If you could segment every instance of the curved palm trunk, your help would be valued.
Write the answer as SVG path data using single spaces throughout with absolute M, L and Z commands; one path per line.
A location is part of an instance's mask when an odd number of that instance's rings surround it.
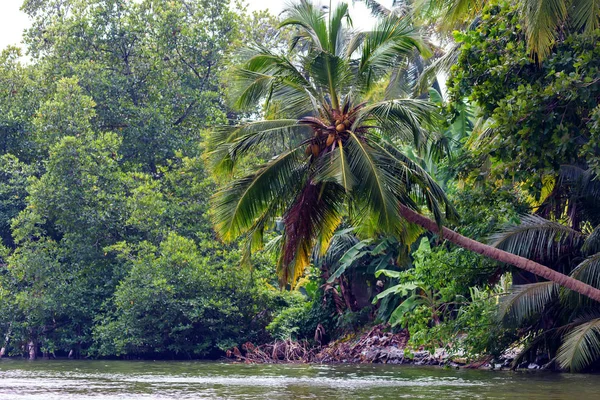
M 478 253 L 495 260 L 515 266 L 519 268 L 537 275 L 600 302 L 600 290 L 564 274 L 558 272 L 548 267 L 528 259 L 482 243 L 466 237 L 448 228 L 442 227 L 442 233 L 443 238 L 448 240 L 456 245 L 471 251 Z M 400 214 L 408 221 L 423 227 L 428 230 L 440 234 L 440 229 L 436 222 L 416 212 L 405 206 L 400 205 Z

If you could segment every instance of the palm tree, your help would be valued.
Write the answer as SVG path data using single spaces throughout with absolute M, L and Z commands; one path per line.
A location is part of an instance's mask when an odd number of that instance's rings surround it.
M 541 61 L 548 56 L 554 44 L 561 34 L 569 31 L 590 33 L 600 27 L 600 2 L 593 0 L 511 0 L 519 9 L 521 15 L 529 49 Z M 457 25 L 472 22 L 491 1 L 487 0 L 427 0 L 422 2 L 422 9 L 432 17 L 443 28 L 447 30 L 455 29 Z
M 600 216 L 597 205 L 600 200 L 600 183 L 592 171 L 573 166 L 563 166 L 554 189 L 538 210 L 538 214 L 523 217 L 520 224 L 508 227 L 494 236 L 494 246 L 542 262 L 575 278 L 596 287 L 600 287 Z M 553 356 L 561 368 L 578 371 L 600 359 L 600 314 L 597 304 L 578 295 L 560 288 L 553 282 L 531 282 L 514 286 L 511 294 L 501 301 L 500 314 L 506 324 L 518 326 L 531 337 L 530 343 L 515 361 L 517 363 L 525 355 L 543 347 Z
M 313 247 L 325 252 L 335 230 L 346 214 L 360 235 L 379 233 L 398 237 L 403 243 L 412 243 L 421 232 L 415 224 L 437 233 L 457 245 L 529 271 L 600 301 L 599 290 L 530 260 L 472 240 L 442 226 L 443 222 L 457 220 L 456 212 L 439 186 L 426 172 L 397 149 L 394 142 L 411 140 L 417 147 L 426 141 L 425 127 L 432 122 L 434 108 L 428 102 L 410 99 L 371 100 L 399 58 L 409 55 L 423 45 L 405 19 L 392 15 L 383 19 L 373 31 L 352 33 L 345 22 L 349 19 L 347 5 L 343 4 L 326 14 L 305 0 L 290 8 L 282 25 L 298 28 L 298 35 L 289 54 L 278 54 L 260 46 L 249 48 L 246 53 L 247 61 L 237 72 L 233 91 L 239 108 L 255 107 L 259 103 L 265 101 L 266 115 L 288 117 L 217 128 L 211 134 L 208 152 L 214 171 L 236 177 L 214 194 L 212 205 L 216 233 L 227 242 L 245 235 L 248 252 L 262 246 L 264 232 L 281 216 L 283 225 L 278 272 L 282 284 L 295 281 L 308 265 Z M 264 148 L 280 150 L 268 161 L 240 177 L 234 166 L 243 158 Z M 433 219 L 420 214 L 420 202 L 425 204 Z

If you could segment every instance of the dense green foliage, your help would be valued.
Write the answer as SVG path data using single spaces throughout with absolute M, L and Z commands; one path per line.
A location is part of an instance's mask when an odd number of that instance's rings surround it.
M 0 78 L 4 82 L 0 98 L 2 141 L 0 201 L 3 252 L 0 276 L 0 331 L 6 336 L 9 354 L 23 354 L 30 347 L 45 354 L 84 356 L 152 355 L 171 357 L 217 356 L 219 351 L 249 340 L 267 341 L 265 329 L 279 309 L 289 303 L 288 297 L 270 286 L 272 262 L 256 258 L 253 270 L 239 267 L 241 257 L 235 246 L 222 246 L 213 234 L 208 213 L 208 200 L 215 187 L 201 160 L 201 131 L 224 118 L 228 110 L 218 92 L 229 46 L 252 32 L 264 31 L 270 22 L 261 15 L 253 16 L 262 23 L 252 27 L 230 10 L 226 1 L 70 1 L 25 2 L 24 9 L 35 21 L 25 37 L 32 62 L 21 64 L 18 49 L 5 49 L 0 60 Z
M 489 157 L 492 164 L 490 177 L 529 183 L 529 187 L 539 196 L 546 176 L 555 176 L 561 165 L 597 164 L 599 153 L 597 138 L 597 110 L 600 87 L 597 83 L 600 67 L 600 49 L 597 45 L 600 33 L 594 32 L 591 37 L 587 35 L 571 35 L 558 45 L 553 53 L 540 65 L 529 59 L 524 44 L 517 11 L 506 7 L 494 6 L 487 9 L 482 18 L 482 23 L 472 31 L 457 35 L 457 39 L 462 43 L 460 56 L 449 81 L 449 89 L 454 100 L 459 104 L 465 96 L 480 107 L 482 116 L 486 121 L 473 156 L 481 161 Z
M 600 52 L 599 12 L 592 2 L 554 1 L 565 11 L 550 18 L 547 9 L 531 15 L 531 1 L 469 1 L 419 2 L 395 2 L 389 10 L 372 0 L 366 2 L 379 19 L 370 33 L 353 29 L 346 4 L 329 11 L 300 0 L 279 19 L 266 13 L 251 14 L 225 0 L 25 0 L 23 8 L 34 24 L 25 34 L 25 50 L 9 47 L 0 56 L 0 346 L 11 355 L 98 357 L 218 357 L 241 344 L 293 339 L 317 346 L 380 323 L 392 331 L 409 330 L 409 350 L 444 348 L 472 360 L 497 360 L 512 345 L 522 350 L 515 364 L 527 359 L 574 371 L 595 366 L 600 358 L 599 305 L 554 284 L 451 244 L 446 238 L 407 222 L 401 211 L 419 212 L 465 236 L 543 264 L 599 288 Z M 440 30 L 432 41 L 425 35 L 453 24 L 460 27 L 450 39 Z M 440 85 L 446 67 L 447 85 Z

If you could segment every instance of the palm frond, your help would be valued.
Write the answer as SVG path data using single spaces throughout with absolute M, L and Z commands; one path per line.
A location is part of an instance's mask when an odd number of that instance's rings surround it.
M 433 213 L 437 223 L 441 226 L 444 219 L 456 222 L 458 219 L 458 214 L 456 210 L 450 202 L 442 188 L 422 167 L 398 150 L 396 147 L 389 143 L 384 142 L 371 144 L 377 148 L 388 157 L 388 167 L 393 174 L 402 179 L 405 189 L 404 193 L 411 194 L 416 197 L 424 200 L 429 210 Z M 400 202 L 416 210 L 416 204 L 409 198 L 402 197 L 403 192 L 398 192 L 397 195 Z
M 223 241 L 232 241 L 252 228 L 258 218 L 275 203 L 283 204 L 294 191 L 294 184 L 300 185 L 304 178 L 303 152 L 296 148 L 282 154 L 258 169 L 256 173 L 246 177 L 232 181 L 226 185 L 212 197 L 214 227 Z
M 578 196 L 583 197 L 587 197 L 592 199 L 596 199 L 600 198 L 600 183 L 596 175 L 592 169 L 585 169 L 575 165 L 560 165 L 559 183 L 562 185 L 567 185 L 576 187 Z
M 230 87 L 230 96 L 236 100 L 233 106 L 239 109 L 247 109 L 255 107 L 263 100 L 267 107 L 273 102 L 277 102 L 287 109 L 294 109 L 291 107 L 300 107 L 305 111 L 311 111 L 306 107 L 311 105 L 311 101 L 323 101 L 318 92 L 295 63 L 286 55 L 279 54 L 259 44 L 255 44 L 242 49 L 239 56 L 245 60 L 244 64 L 233 71 L 233 78 Z
M 240 56 L 247 61 L 243 64 L 242 68 L 250 71 L 259 72 L 271 75 L 275 75 L 279 78 L 284 78 L 305 87 L 308 90 L 312 89 L 309 81 L 294 62 L 290 59 L 288 55 L 281 55 L 262 45 L 258 44 L 246 47 L 241 51 Z M 317 94 L 313 90 L 312 94 Z
M 563 342 L 558 350 L 557 359 L 558 364 L 563 368 L 575 372 L 582 370 L 600 358 L 600 318 L 591 320 L 576 327 L 564 336 Z
M 379 2 L 375 0 L 361 0 L 361 2 L 365 4 L 370 11 L 373 16 L 378 18 L 382 18 L 390 16 L 393 12 L 387 8 Z M 356 3 L 357 0 L 353 0 L 353 3 Z
M 559 184 L 572 186 L 576 188 L 576 192 L 579 197 L 588 198 L 597 201 L 600 197 L 600 180 L 597 179 L 597 176 L 592 169 L 585 169 L 575 165 L 562 165 L 560 169 L 559 180 Z
M 384 100 L 409 97 L 413 92 L 417 81 L 422 70 L 421 56 L 415 50 L 412 56 L 398 61 L 396 64 L 395 68 L 391 69 L 388 75 L 389 76 L 387 84 L 385 88 Z M 374 93 L 378 93 L 375 85 L 374 89 Z
M 570 276 L 589 285 L 597 288 L 600 287 L 600 253 L 596 253 L 586 258 L 581 262 L 571 271 Z M 598 306 L 596 302 L 574 291 L 564 289 L 561 291 L 560 296 L 562 305 L 566 308 L 574 310 L 579 310 L 591 307 L 595 308 Z
M 406 142 L 412 142 L 417 148 L 423 143 L 425 134 L 422 126 L 434 125 L 436 106 L 428 101 L 413 99 L 393 99 L 372 104 L 362 109 L 357 118 L 352 129 L 369 121 L 374 121 L 388 137 Z
M 408 20 L 394 16 L 383 19 L 374 30 L 365 34 L 356 36 L 349 46 L 347 51 L 352 51 L 360 47 L 361 54 L 357 67 L 357 74 L 360 79 L 362 91 L 367 93 L 373 83 L 395 66 L 399 58 L 412 55 L 415 49 L 424 54 L 427 54 L 427 48 L 418 34 L 411 26 Z
M 296 119 L 282 119 L 278 120 L 271 120 L 251 122 L 241 125 L 228 125 L 218 126 L 212 129 L 207 141 L 207 150 L 206 155 L 215 174 L 231 174 L 236 161 L 242 156 L 264 143 L 265 140 L 271 140 L 279 143 L 286 142 L 290 145 L 297 145 L 307 137 L 307 127 L 300 125 Z
M 536 54 L 540 62 L 548 56 L 556 38 L 559 27 L 563 24 L 567 17 L 567 2 L 563 0 L 521 0 L 519 4 L 524 23 L 528 46 L 532 54 Z
M 233 82 L 230 88 L 230 95 L 237 100 L 232 106 L 237 109 L 244 110 L 254 109 L 263 102 L 266 109 L 273 103 L 277 103 L 281 110 L 279 111 L 289 111 L 288 115 L 292 113 L 297 116 L 313 111 L 315 98 L 314 89 L 305 82 L 300 82 L 294 78 L 282 76 L 240 68 L 234 71 Z
M 320 51 L 318 52 L 313 52 L 306 64 L 307 71 L 308 71 L 318 87 L 329 94 L 332 98 L 333 103 L 337 102 L 337 92 L 341 87 L 346 87 L 350 82 L 352 75 L 346 59 L 333 55 L 328 52 Z M 337 108 L 336 104 L 333 108 Z M 334 96 L 336 100 L 333 100 Z
M 510 294 L 502 299 L 499 308 L 499 318 L 507 323 L 514 323 L 519 324 L 523 321 L 541 312 L 548 303 L 557 296 L 559 285 L 550 281 L 548 282 L 541 282 L 524 285 L 515 285 L 511 290 Z
M 233 95 L 236 100 L 233 106 L 238 109 L 248 109 L 257 105 L 263 100 L 267 99 L 273 90 L 273 86 L 277 80 L 275 76 L 244 69 L 240 69 L 236 71 L 235 78 L 235 85 L 231 91 L 237 90 L 237 92 Z
M 428 15 L 435 19 L 443 30 L 451 30 L 471 21 L 480 13 L 487 2 L 486 0 L 420 0 L 417 4 L 417 10 L 422 14 Z
M 500 232 L 492 236 L 491 241 L 493 246 L 518 255 L 534 260 L 555 260 L 563 255 L 581 247 L 585 237 L 582 233 L 557 222 L 550 221 L 536 215 L 526 215 L 521 218 L 521 223 L 518 225 L 509 226 Z
M 457 63 L 458 58 L 461 46 L 459 44 L 455 44 L 440 57 L 436 59 L 422 71 L 417 80 L 413 93 L 415 95 L 419 95 L 426 92 L 433 84 L 440 74 L 443 73 L 447 74 L 452 66 Z
M 600 287 L 600 253 L 597 253 L 583 260 L 571 273 L 570 276 L 594 287 Z
M 600 253 L 600 224 L 594 228 L 594 230 L 588 236 L 585 241 L 582 247 L 582 251 L 586 254 L 590 255 Z
M 317 8 L 310 1 L 302 0 L 299 2 L 291 5 L 287 10 L 286 18 L 280 23 L 279 27 L 291 26 L 300 26 L 304 29 L 306 34 L 312 38 L 312 44 L 322 51 L 329 51 L 329 37 L 327 29 L 325 16 L 324 12 Z
M 355 185 L 356 179 L 351 170 L 348 161 L 347 151 L 341 140 L 338 139 L 336 148 L 318 159 L 316 163 L 315 181 L 322 182 L 335 182 L 344 188 L 346 193 L 350 193 Z
M 358 137 L 355 133 L 348 131 L 350 136 L 346 146 L 348 152 L 350 169 L 353 175 L 359 183 L 354 189 L 354 193 L 365 199 L 365 211 L 369 216 L 374 218 L 381 231 L 391 233 L 395 231 L 399 220 L 400 221 L 398 208 L 396 204 L 396 198 L 394 193 L 402 191 L 402 187 L 397 183 L 397 179 L 386 170 L 386 166 L 377 161 L 378 154 L 365 141 Z
M 339 56 L 343 55 L 345 42 L 343 24 L 344 20 L 349 21 L 348 6 L 346 3 L 339 3 L 333 12 L 332 11 L 329 26 L 329 52 L 334 55 Z
M 570 11 L 571 19 L 574 27 L 578 30 L 584 30 L 584 32 L 589 33 L 600 27 L 600 0 L 582 0 L 580 1 L 573 1 L 571 4 L 572 9 Z
M 355 228 L 338 229 L 333 236 L 325 254 L 321 254 L 320 249 L 313 249 L 313 265 L 324 266 L 327 268 L 336 265 L 344 253 L 350 248 L 360 241 L 359 240 L 354 233 Z

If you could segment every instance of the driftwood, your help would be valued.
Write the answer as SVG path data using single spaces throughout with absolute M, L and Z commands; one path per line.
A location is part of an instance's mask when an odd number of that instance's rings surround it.
M 272 343 L 256 346 L 249 341 L 241 346 L 242 350 L 236 347 L 226 352 L 226 356 L 230 358 L 248 363 L 275 363 L 282 362 L 286 363 L 299 362 L 311 362 L 315 356 L 315 348 L 310 345 L 308 341 L 295 341 L 289 339 L 285 340 L 279 340 Z
M 397 333 L 388 332 L 390 326 L 382 325 L 377 325 L 366 333 L 352 335 L 323 347 L 319 345 L 312 345 L 307 341 L 294 341 L 290 339 L 257 346 L 249 342 L 243 344 L 241 348 L 235 347 L 225 353 L 228 358 L 247 363 L 269 363 L 288 362 L 305 363 L 310 362 L 333 363 L 377 363 L 400 362 L 404 359 L 403 350 L 409 338 L 408 332 L 404 330 Z M 316 344 L 319 338 L 323 336 L 322 328 L 315 333 Z

